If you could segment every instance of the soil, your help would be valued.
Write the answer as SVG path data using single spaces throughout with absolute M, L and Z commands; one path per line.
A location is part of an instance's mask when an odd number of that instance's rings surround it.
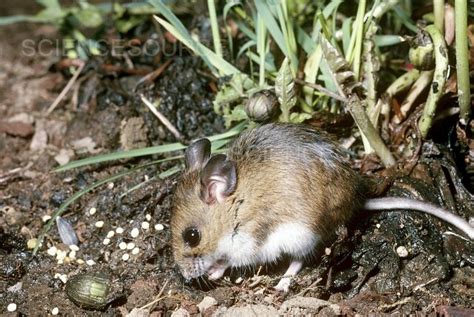
M 79 249 L 73 252 L 62 242 L 55 224 L 48 233 L 43 245 L 34 258 L 28 244 L 39 235 L 48 218 L 71 196 L 93 183 L 156 158 L 148 157 L 90 166 L 61 173 L 52 171 L 59 163 L 98 154 L 175 142 L 175 138 L 140 101 L 139 95 L 160 99 L 160 111 L 182 132 L 185 141 L 224 131 L 223 120 L 213 112 L 212 105 L 216 80 L 208 75 L 200 61 L 186 53 L 160 59 L 132 61 L 150 72 L 171 59 L 169 66 L 152 82 L 140 83 L 144 75 L 105 71 L 96 65 L 110 62 L 106 58 L 90 63 L 76 94 L 71 93 L 49 114 L 45 113 L 71 77 L 67 69 L 58 66 L 61 56 L 53 54 L 28 56 L 23 50 L 26 40 L 59 39 L 55 29 L 42 25 L 17 24 L 0 28 L 0 219 L 0 313 L 9 315 L 48 315 L 57 307 L 60 316 L 103 315 L 157 316 L 218 315 L 262 316 L 312 314 L 329 315 L 438 313 L 452 316 L 474 314 L 474 244 L 450 230 L 438 219 L 406 211 L 363 214 L 350 229 L 341 228 L 340 237 L 318 264 L 311 261 L 295 279 L 289 293 L 282 294 L 272 290 L 282 272 L 280 267 L 256 268 L 250 272 L 236 271 L 218 283 L 202 282 L 184 283 L 174 265 L 171 251 L 169 223 L 173 189 L 178 173 L 161 180 L 157 175 L 181 164 L 175 161 L 150 166 L 100 187 L 82 197 L 70 206 L 62 216 L 71 224 L 79 239 Z M 386 195 L 399 195 L 425 199 L 459 212 L 465 219 L 473 216 L 474 198 L 457 180 L 456 167 L 442 147 L 437 154 L 423 155 L 409 177 L 399 177 Z M 103 273 L 111 282 L 106 305 L 95 309 L 77 306 L 69 299 L 65 291 L 65 282 L 74 276 L 86 273 Z M 18 13 L 7 7 L 1 14 Z M 12 303 L 16 304 L 16 311 L 8 313 Z M 35 11 L 37 7 L 31 6 L 25 9 Z

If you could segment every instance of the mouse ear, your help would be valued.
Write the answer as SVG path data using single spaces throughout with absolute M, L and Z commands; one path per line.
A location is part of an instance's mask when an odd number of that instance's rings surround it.
M 191 170 L 195 170 L 200 169 L 206 164 L 209 159 L 211 151 L 211 143 L 208 139 L 204 138 L 196 141 L 191 144 L 187 148 L 185 152 L 185 159 L 186 169 Z
M 226 155 L 222 154 L 219 154 L 211 157 L 201 173 L 201 199 L 208 204 L 212 204 L 216 202 L 221 203 L 225 200 L 225 198 L 234 192 L 237 184 L 237 175 L 235 162 L 227 159 Z

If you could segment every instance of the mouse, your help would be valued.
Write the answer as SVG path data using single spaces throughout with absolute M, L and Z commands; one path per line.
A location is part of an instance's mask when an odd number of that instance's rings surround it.
M 429 203 L 412 199 L 392 197 L 367 199 L 365 194 L 367 190 L 361 175 L 351 168 L 340 147 L 327 135 L 302 124 L 280 123 L 270 123 L 242 132 L 228 147 L 226 154 L 211 154 L 211 142 L 206 138 L 195 141 L 184 151 L 185 168 L 177 182 L 173 200 L 171 219 L 172 247 L 175 262 L 184 278 L 189 280 L 205 276 L 212 281 L 222 277 L 228 268 L 249 267 L 277 262 L 284 256 L 290 259 L 288 268 L 274 289 L 287 292 L 291 284 L 291 279 L 302 269 L 304 261 L 315 256 L 336 239 L 336 229 L 347 224 L 362 210 L 377 210 L 404 209 L 420 211 L 436 216 L 459 229 L 472 240 L 474 236 L 474 227 L 461 217 Z

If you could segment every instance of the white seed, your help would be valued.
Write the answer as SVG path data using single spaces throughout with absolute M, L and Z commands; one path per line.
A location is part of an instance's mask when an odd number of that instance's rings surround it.
M 130 252 L 134 255 L 137 255 L 139 253 L 140 249 L 137 247 L 136 247 Z
M 150 221 L 151 219 L 151 215 L 150 214 L 146 214 L 145 217 L 147 221 Z
M 148 230 L 150 226 L 149 222 L 144 221 L 141 225 L 142 229 L 147 230 Z
M 77 251 L 75 252 L 79 251 L 79 247 L 78 246 L 73 244 L 74 245 L 69 245 L 69 249 L 72 251 Z
M 104 224 L 104 221 L 98 221 L 95 223 L 95 227 L 100 228 L 102 228 Z
M 76 251 L 73 250 L 69 252 L 68 257 L 71 259 L 75 259 L 76 255 Z
M 396 251 L 399 257 L 403 258 L 407 257 L 409 253 L 405 246 L 400 246 L 398 247 L 397 247 Z
M 84 260 L 79 258 L 80 259 L 76 259 L 76 263 L 80 264 L 81 265 L 85 263 Z
M 45 215 L 42 217 L 42 221 L 45 222 L 46 222 L 51 219 L 51 216 L 49 215 Z
M 128 261 L 130 256 L 128 255 L 130 254 L 126 253 L 122 255 L 122 260 L 124 261 Z
M 58 250 L 55 246 L 50 247 L 47 251 L 47 253 L 51 256 L 55 256 Z
M 119 228 L 115 228 L 117 229 L 115 230 L 117 234 L 122 234 L 124 231 L 124 229 L 120 227 L 117 227 Z
M 108 238 L 112 238 L 115 234 L 116 233 L 112 230 L 108 232 L 106 237 Z
M 91 259 L 87 260 L 86 259 L 86 264 L 90 266 L 94 265 L 95 263 L 95 261 Z
M 108 189 L 113 189 L 114 187 L 114 183 L 113 182 L 109 182 L 107 185 Z
M 60 280 L 65 284 L 67 282 L 68 278 L 66 274 L 64 274 L 56 273 L 54 276 L 55 279 L 59 279 Z
M 330 255 L 332 251 L 331 248 L 325 248 L 325 253 L 328 257 Z
M 376 228 L 380 228 L 381 226 L 378 222 L 376 225 Z
M 128 243 L 126 248 L 129 250 L 131 250 L 135 248 L 135 243 L 131 242 L 129 243 Z
M 133 228 L 131 231 L 131 237 L 134 238 L 138 237 L 139 233 L 139 229 L 137 228 Z
M 62 261 L 66 258 L 67 254 L 67 252 L 62 250 L 57 250 L 56 254 L 56 258 L 58 261 Z
M 235 284 L 239 284 L 242 283 L 243 279 L 242 277 L 239 277 L 235 280 Z
M 119 247 L 121 250 L 125 250 L 127 247 L 127 243 L 125 242 L 120 242 Z
M 7 311 L 10 312 L 15 312 L 17 308 L 17 305 L 14 303 L 10 303 L 7 307 Z
M 154 227 L 156 231 L 160 231 L 164 230 L 164 225 L 160 224 L 156 224 Z
M 59 313 L 59 308 L 58 307 L 54 307 L 51 312 L 52 315 L 58 315 Z
M 89 211 L 90 216 L 91 215 L 94 215 L 96 212 L 98 210 L 94 207 L 92 207 Z
M 36 246 L 38 242 L 36 238 L 31 238 L 33 239 L 29 239 L 27 242 L 27 248 L 30 249 L 34 249 Z
M 103 244 L 106 245 L 110 244 L 110 239 L 109 238 L 105 238 L 103 241 Z

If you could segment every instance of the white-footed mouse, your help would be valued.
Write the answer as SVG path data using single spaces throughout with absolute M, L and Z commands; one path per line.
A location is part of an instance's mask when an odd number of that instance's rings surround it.
M 289 256 L 291 261 L 285 276 L 276 286 L 277 290 L 287 291 L 290 284 L 290 277 L 298 273 L 305 259 L 313 255 L 315 250 L 331 243 L 335 237 L 337 228 L 348 223 L 359 210 L 413 209 L 434 215 L 455 226 L 474 240 L 474 228 L 463 219 L 434 205 L 411 199 L 397 198 L 365 199 L 363 184 L 359 175 L 349 167 L 338 147 L 325 136 L 304 125 L 272 123 L 244 132 L 230 146 L 226 155 L 222 154 L 211 156 L 210 143 L 206 138 L 190 144 L 185 153 L 186 168 L 179 181 L 176 189 L 171 223 L 173 254 L 182 274 L 187 279 L 195 278 L 206 275 L 211 279 L 221 278 L 227 268 L 249 266 L 275 262 L 284 255 Z

